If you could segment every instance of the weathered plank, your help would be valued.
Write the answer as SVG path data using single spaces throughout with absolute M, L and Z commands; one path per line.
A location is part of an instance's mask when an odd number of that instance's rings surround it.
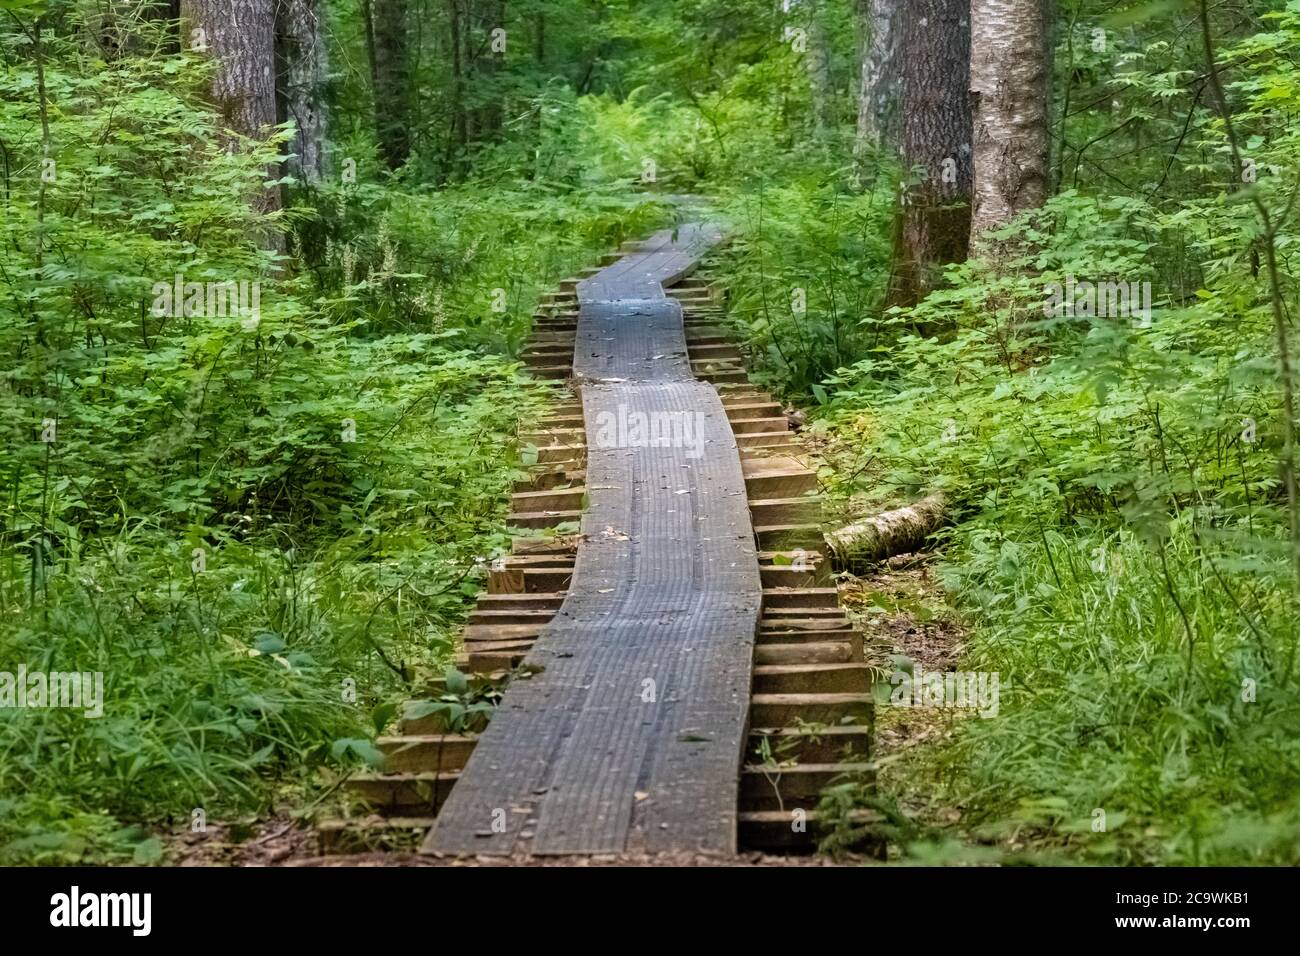
M 717 390 L 691 375 L 680 305 L 664 295 L 663 286 L 684 277 L 719 236 L 712 226 L 688 225 L 658 235 L 577 286 L 579 309 L 573 369 L 582 397 L 587 443 L 587 508 L 569 593 L 555 618 L 543 627 L 525 662 L 533 677 L 512 683 L 424 844 L 426 853 L 581 854 L 682 850 L 730 853 L 736 849 L 737 780 L 743 754 L 753 652 L 763 592 L 739 452 Z

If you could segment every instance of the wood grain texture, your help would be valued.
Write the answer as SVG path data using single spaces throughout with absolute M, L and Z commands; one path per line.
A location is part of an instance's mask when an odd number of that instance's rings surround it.
M 512 684 L 427 838 L 425 852 L 448 854 L 588 854 L 680 851 L 735 853 L 738 775 L 743 752 L 761 585 L 739 454 L 717 391 L 690 376 L 680 305 L 664 296 L 663 286 L 684 277 L 720 235 L 708 226 L 689 225 L 661 234 L 578 286 L 580 307 L 574 372 L 582 397 L 588 440 L 587 505 L 571 588 L 557 616 L 543 628 L 524 665 L 540 672 Z

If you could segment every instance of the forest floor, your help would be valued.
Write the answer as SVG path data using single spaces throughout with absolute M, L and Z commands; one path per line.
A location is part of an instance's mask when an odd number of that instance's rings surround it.
M 887 688 L 897 660 L 905 658 L 928 673 L 955 670 L 961 659 L 967 631 L 954 615 L 935 576 L 935 556 L 926 554 L 905 554 L 894 557 L 863 576 L 845 575 L 839 584 L 841 599 L 863 630 L 868 659 L 885 662 L 887 672 L 880 680 Z M 937 708 L 893 706 L 878 695 L 875 720 L 875 748 L 878 790 L 896 800 L 900 811 L 909 819 L 928 829 L 960 828 L 962 810 L 936 799 L 927 779 L 916 776 L 918 751 L 953 738 L 959 721 L 969 718 L 963 712 Z M 899 848 L 891 846 L 890 859 L 895 859 Z
M 832 866 L 880 863 L 870 858 L 854 855 L 826 856 L 774 855 L 750 852 L 726 858 L 699 853 L 639 857 L 630 855 L 583 857 L 488 857 L 442 859 L 417 853 L 419 839 L 413 836 L 410 850 L 322 855 L 317 829 L 285 812 L 232 825 L 210 824 L 205 832 L 176 831 L 167 841 L 169 860 L 179 866 L 458 866 L 470 865 L 589 866 L 667 865 L 678 866 Z M 861 576 L 842 575 L 839 585 L 842 601 L 864 629 L 869 657 L 883 663 L 903 656 L 927 671 L 951 670 L 959 664 L 965 631 L 946 605 L 930 555 L 902 555 Z M 893 798 L 906 816 L 928 831 L 960 830 L 962 810 L 935 799 L 929 786 L 912 773 L 917 750 L 951 738 L 961 717 L 939 709 L 893 707 L 884 702 L 877 707 L 876 740 L 880 790 Z M 899 847 L 890 847 L 891 862 L 902 856 Z
M 414 839 L 410 851 L 379 851 L 345 854 L 321 854 L 316 829 L 287 817 L 274 817 L 243 828 L 211 825 L 206 833 L 178 833 L 169 845 L 170 864 L 181 866 L 393 867 L 534 866 L 797 866 L 825 867 L 867 862 L 865 858 L 793 855 L 770 855 L 751 851 L 727 857 L 705 854 L 678 853 L 649 856 L 623 855 L 562 856 L 546 857 L 526 855 L 515 856 L 439 857 L 415 852 L 420 839 Z
M 954 670 L 959 665 L 967 632 L 948 603 L 936 573 L 936 553 L 901 554 L 860 573 L 837 575 L 840 600 L 864 634 L 867 659 L 883 668 L 875 718 L 875 762 L 878 767 L 877 790 L 929 839 L 948 837 L 961 845 L 972 842 L 962 829 L 963 811 L 938 797 L 932 773 L 926 770 L 925 751 L 952 738 L 963 715 L 960 711 L 892 706 L 889 701 L 890 676 L 904 660 L 927 672 Z M 281 811 L 231 824 L 212 824 L 198 834 L 182 826 L 165 839 L 168 861 L 181 866 L 357 866 L 571 865 L 588 866 L 664 865 L 685 866 L 824 866 L 878 864 L 883 861 L 855 854 L 781 855 L 747 852 L 727 857 L 705 854 L 680 853 L 650 857 L 633 855 L 578 857 L 489 856 L 443 858 L 417 853 L 422 836 L 412 832 L 409 848 L 399 843 L 395 849 L 348 853 L 323 853 L 314 819 L 330 816 L 328 799 L 313 813 L 290 812 L 288 800 Z M 816 457 L 829 457 L 827 442 L 805 431 L 802 439 Z M 907 848 L 891 844 L 887 857 L 891 863 L 907 859 Z

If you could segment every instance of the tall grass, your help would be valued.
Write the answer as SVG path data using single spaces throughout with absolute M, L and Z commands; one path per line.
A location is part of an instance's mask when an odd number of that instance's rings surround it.
M 918 765 L 923 781 L 950 780 L 949 796 L 967 807 L 974 835 L 1002 843 L 1010 838 L 1076 853 L 1090 861 L 1132 864 L 1293 864 L 1300 859 L 1300 743 L 1300 684 L 1293 664 L 1300 622 L 1287 596 L 1285 560 L 1248 579 L 1232 572 L 1234 551 L 1213 544 L 1186 521 L 1156 547 L 1128 532 L 1049 531 L 1039 538 L 985 532 L 952 557 L 948 577 L 955 600 L 978 622 L 968 649 L 967 667 L 1002 674 L 1002 709 L 997 719 L 965 721 L 956 744 Z

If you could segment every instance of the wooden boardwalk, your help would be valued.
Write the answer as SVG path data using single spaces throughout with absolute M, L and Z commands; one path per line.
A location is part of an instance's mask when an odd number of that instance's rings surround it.
M 736 849 L 737 781 L 744 745 L 762 588 L 745 483 L 735 437 L 715 388 L 692 377 L 680 305 L 662 291 L 685 275 L 721 236 L 711 226 L 694 224 L 663 232 L 578 286 L 579 314 L 573 373 L 582 398 L 588 450 L 587 503 L 572 581 L 558 615 L 543 629 L 523 665 L 537 673 L 513 682 L 437 817 L 423 851 L 441 854 L 593 854 L 686 851 L 733 853 Z

